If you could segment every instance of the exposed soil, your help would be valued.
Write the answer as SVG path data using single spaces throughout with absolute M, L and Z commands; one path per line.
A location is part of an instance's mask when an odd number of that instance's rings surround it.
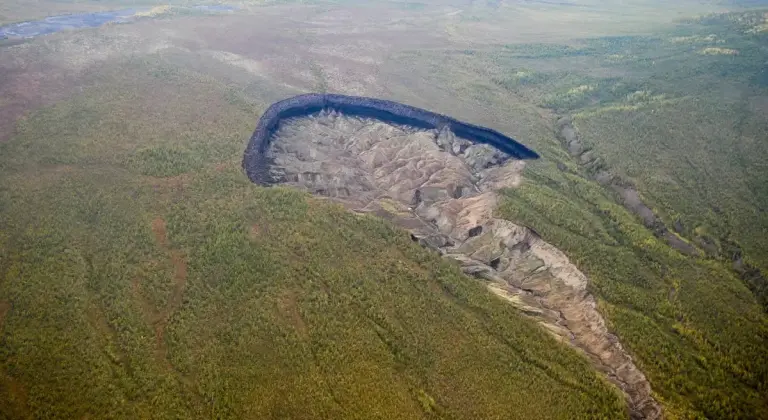
M 286 291 L 277 302 L 277 308 L 281 318 L 286 320 L 302 338 L 306 338 L 308 335 L 308 328 L 301 314 L 297 299 L 297 294 L 293 291 Z
M 413 239 L 460 263 L 464 272 L 484 280 L 491 291 L 520 309 L 522 313 L 536 320 L 556 337 L 582 351 L 603 374 L 625 392 L 632 416 L 636 418 L 660 418 L 660 406 L 652 397 L 649 383 L 620 344 L 616 336 L 609 332 L 592 296 L 587 291 L 587 278 L 558 249 L 542 240 L 538 234 L 527 227 L 493 217 L 498 198 L 495 191 L 501 188 L 515 188 L 522 180 L 523 162 L 510 159 L 488 145 L 474 145 L 453 135 L 450 131 L 420 130 L 326 112 L 319 115 L 288 120 L 274 136 L 268 155 L 274 163 L 271 169 L 272 177 L 285 183 L 337 201 L 352 210 L 384 217 L 409 230 Z
M 134 291 L 140 299 L 148 319 L 153 325 L 155 332 L 158 358 L 171 367 L 168 357 L 168 350 L 165 338 L 165 330 L 170 319 L 181 305 L 187 278 L 187 267 L 186 258 L 183 252 L 170 248 L 167 233 L 166 223 L 161 217 L 153 219 L 151 228 L 159 248 L 168 255 L 174 270 L 170 295 L 164 308 L 153 308 L 141 295 L 141 287 L 139 279 L 135 279 L 133 285 Z
M 4 391 L 0 395 L 6 394 L 9 400 L 4 402 L 5 406 L 0 409 L 0 415 L 7 415 L 11 418 L 32 418 L 32 414 L 29 409 L 28 400 L 28 391 L 21 382 L 6 374 L 0 373 L 0 391 Z
M 11 308 L 11 306 L 10 302 L 6 301 L 0 301 L 0 330 L 3 328 L 6 315 L 7 315 Z
M 0 398 L 8 398 L 8 401 L 4 401 L 5 406 L 0 408 L 0 417 L 7 415 L 12 418 L 17 417 L 30 418 L 31 414 L 28 407 L 28 394 L 26 389 L 21 382 L 0 369 Z M 12 304 L 8 301 L 0 301 L 0 334 L 2 334 L 4 323 L 8 314 L 12 308 Z
M 158 217 L 152 221 L 152 231 L 154 235 L 156 243 L 163 249 L 166 250 L 168 245 L 167 240 L 167 234 L 166 223 L 162 218 Z

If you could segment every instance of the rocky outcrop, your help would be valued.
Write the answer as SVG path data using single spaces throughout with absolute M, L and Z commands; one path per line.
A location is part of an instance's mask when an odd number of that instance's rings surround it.
M 520 184 L 524 161 L 510 159 L 506 154 L 486 144 L 476 144 L 458 136 L 450 129 L 420 129 L 383 123 L 374 119 L 351 117 L 332 111 L 325 111 L 312 116 L 285 120 L 277 130 L 265 155 L 271 163 L 268 177 L 334 200 L 355 211 L 375 214 L 388 219 L 409 230 L 413 239 L 460 263 L 465 273 L 482 279 L 490 290 L 538 322 L 556 337 L 584 353 L 599 371 L 624 391 L 633 418 L 659 418 L 662 410 L 651 395 L 650 385 L 614 335 L 609 332 L 587 288 L 588 280 L 561 251 L 545 241 L 533 229 L 494 217 L 499 188 L 514 188 Z

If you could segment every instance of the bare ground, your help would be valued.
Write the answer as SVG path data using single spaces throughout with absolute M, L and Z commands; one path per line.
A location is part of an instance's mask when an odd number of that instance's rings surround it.
M 602 373 L 625 393 L 634 418 L 659 418 L 662 410 L 651 394 L 650 384 L 614 335 L 610 333 L 593 297 L 587 290 L 588 279 L 560 250 L 542 240 L 536 233 L 525 227 L 494 217 L 498 189 L 515 187 L 520 185 L 523 162 L 506 159 L 501 153 L 487 146 L 473 145 L 446 132 L 425 131 L 393 126 L 372 120 L 352 118 L 334 113 L 325 113 L 321 115 L 290 120 L 275 135 L 270 153 L 276 165 L 271 170 L 275 179 L 340 202 L 352 210 L 385 217 L 410 230 L 414 239 L 461 263 L 465 273 L 484 279 L 491 291 L 537 321 L 558 338 L 583 352 Z
M 411 11 L 391 6 L 352 7 L 282 6 L 251 8 L 232 15 L 151 20 L 53 35 L 14 45 L 0 46 L 0 142 L 13 136 L 16 122 L 37 108 L 65 99 L 102 82 L 104 69 L 129 57 L 149 57 L 188 68 L 238 87 L 243 94 L 263 105 L 297 92 L 321 90 L 393 98 L 445 112 L 460 111 L 462 119 L 513 126 L 504 116 L 456 97 L 450 89 L 409 75 L 409 68 L 393 68 L 391 57 L 405 51 L 424 51 L 513 42 L 556 41 L 606 33 L 648 31 L 646 22 L 627 22 L 587 0 L 566 13 L 554 14 L 546 3 L 499 2 L 491 14 L 469 2 L 458 1 L 447 5 L 430 5 L 425 10 Z M 387 217 L 413 231 L 418 239 L 461 260 L 467 272 L 488 279 L 490 289 L 539 321 L 565 341 L 584 351 L 602 371 L 630 395 L 630 405 L 651 417 L 659 413 L 644 377 L 605 326 L 592 298 L 585 292 L 586 279 L 564 256 L 527 228 L 494 218 L 495 188 L 516 186 L 523 167 L 513 162 L 487 170 L 468 169 L 467 159 L 435 149 L 432 134 L 402 132 L 398 141 L 406 141 L 400 149 L 359 144 L 368 162 L 352 153 L 344 157 L 335 154 L 330 166 L 317 165 L 317 155 L 303 162 L 293 183 L 341 201 L 350 208 Z M 141 278 L 135 278 L 132 287 L 146 317 L 155 330 L 158 356 L 170 366 L 164 329 L 181 304 L 187 277 L 186 255 L 169 244 L 164 220 L 158 216 L 150 225 L 158 248 L 172 268 L 171 291 L 166 306 L 158 308 L 143 297 Z M 184 177 L 151 180 L 162 195 L 183 195 Z M 301 331 L 305 330 L 295 303 L 287 296 L 278 309 Z M 678 3 L 663 15 L 650 13 L 645 18 L 660 24 L 673 20 L 676 12 L 695 2 Z M 367 135 L 377 130 L 395 134 L 398 129 L 371 126 Z M 264 225 L 251 228 L 251 239 L 257 238 Z M 422 191 L 421 203 L 413 202 L 416 189 Z M 483 228 L 470 238 L 471 228 Z M 525 134 L 525 125 L 513 128 Z
M 155 332 L 157 358 L 170 369 L 173 369 L 168 356 L 168 346 L 165 337 L 165 331 L 170 319 L 180 306 L 182 302 L 183 294 L 187 279 L 187 269 L 186 256 L 180 251 L 171 248 L 168 239 L 166 225 L 164 219 L 157 217 L 152 222 L 151 228 L 159 249 L 169 257 L 173 267 L 173 275 L 170 295 L 164 308 L 156 308 L 142 296 L 140 278 L 135 278 L 132 285 L 134 294 L 141 304 L 145 318 L 152 325 Z

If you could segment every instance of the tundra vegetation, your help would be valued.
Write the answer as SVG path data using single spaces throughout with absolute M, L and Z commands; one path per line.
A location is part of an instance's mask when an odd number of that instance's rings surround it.
M 766 10 L 739 10 L 762 2 L 667 2 L 633 0 L 619 7 L 586 0 L 571 6 L 545 2 L 466 4 L 445 3 L 241 2 L 238 12 L 210 17 L 158 9 L 134 23 L 58 34 L 31 40 L 0 40 L 0 409 L 0 417 L 237 418 L 615 418 L 627 415 L 623 398 L 584 359 L 436 255 L 413 244 L 407 234 L 376 218 L 359 216 L 287 188 L 261 188 L 247 180 L 239 163 L 259 115 L 275 100 L 313 90 L 386 97 L 496 129 L 534 148 L 543 158 L 527 165 L 522 186 L 507 191 L 498 215 L 529 226 L 566 253 L 588 276 L 602 315 L 646 375 L 668 418 L 768 418 L 768 319 L 765 314 L 768 235 L 768 94 Z M 666 227 L 698 251 L 691 255 L 677 251 L 624 206 L 616 190 L 594 178 L 601 170 L 633 189 Z M 19 22 L 52 13 L 164 4 L 157 2 L 53 2 L 45 11 L 12 0 L 0 6 L 0 22 Z M 571 156 L 558 137 L 556 120 L 568 115 L 592 159 Z
M 601 309 L 624 344 L 631 348 L 671 415 L 721 418 L 764 416 L 767 373 L 765 311 L 768 306 L 768 251 L 767 230 L 768 176 L 766 169 L 768 127 L 766 70 L 768 34 L 759 31 L 767 16 L 764 12 L 719 14 L 689 21 L 662 35 L 587 39 L 573 46 L 509 46 L 501 50 L 473 52 L 473 57 L 486 62 L 492 83 L 552 110 L 557 115 L 570 115 L 587 152 L 599 158 L 585 166 L 561 155 L 559 165 L 530 165 L 523 187 L 507 191 L 508 199 L 499 212 L 510 219 L 528 224 L 563 250 L 589 275 L 593 292 L 601 298 Z M 639 190 L 645 202 L 661 220 L 687 242 L 700 247 L 700 256 L 686 256 L 670 247 L 620 204 L 618 195 L 591 180 L 598 171 L 607 172 Z M 742 259 L 752 265 L 749 275 L 740 266 Z
M 287 189 L 254 187 L 239 168 L 243 149 L 260 109 L 229 97 L 225 85 L 161 62 L 122 62 L 107 73 L 104 84 L 38 112 L 20 123 L 16 136 L 2 146 L 3 282 L 2 410 L 7 417 L 179 417 L 402 418 L 526 416 L 612 418 L 626 412 L 621 396 L 591 369 L 585 359 L 563 346 L 438 256 L 414 244 L 406 234 L 373 217 L 361 217 Z M 121 97 L 128 91 L 136 97 L 128 103 Z

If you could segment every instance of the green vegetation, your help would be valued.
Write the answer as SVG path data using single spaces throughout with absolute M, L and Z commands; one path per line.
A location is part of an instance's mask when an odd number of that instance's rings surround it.
M 704 416 L 711 418 L 751 418 L 768 416 L 764 403 L 764 395 L 768 381 L 768 358 L 765 352 L 768 341 L 768 322 L 750 292 L 733 273 L 720 263 L 683 256 L 658 239 L 598 185 L 585 179 L 584 174 L 559 171 L 554 164 L 529 166 L 526 182 L 519 188 L 505 192 L 508 198 L 499 211 L 502 216 L 530 225 L 549 241 L 564 250 L 589 277 L 591 289 L 601 300 L 601 310 L 623 343 L 637 356 L 636 363 L 647 375 L 670 415 L 683 417 Z
M 718 15 L 679 27 L 662 37 L 625 37 L 585 40 L 580 50 L 589 51 L 589 57 L 574 61 L 567 47 L 560 56 L 542 55 L 547 59 L 523 60 L 506 49 L 480 55 L 495 64 L 492 79 L 496 85 L 559 113 L 573 116 L 587 149 L 591 149 L 606 162 L 611 171 L 636 185 L 649 206 L 671 227 L 676 221 L 683 235 L 698 243 L 712 243 L 720 257 L 730 258 L 734 245 L 743 251 L 745 260 L 763 270 L 768 270 L 768 248 L 764 230 L 768 223 L 768 172 L 765 165 L 768 149 L 765 143 L 768 105 L 765 100 L 768 89 L 765 65 L 768 55 L 764 48 L 768 34 L 754 30 L 766 19 L 764 11 L 751 13 Z M 547 51 L 561 51 L 550 46 Z
M 198 73 L 174 67 L 159 57 L 114 63 L 101 69 L 99 84 L 70 99 L 37 111 L 20 123 L 15 138 L 0 146 L 0 408 L 0 417 L 17 418 L 565 418 L 617 418 L 627 415 L 622 396 L 595 373 L 584 358 L 562 344 L 438 256 L 415 245 L 406 234 L 375 218 L 359 217 L 295 191 L 253 186 L 239 170 L 240 155 L 261 107 L 234 98 L 233 89 Z
M 464 109 L 481 109 L 487 122 L 531 144 L 545 159 L 528 164 L 522 187 L 504 192 L 507 197 L 498 214 L 534 228 L 546 240 L 563 249 L 589 277 L 603 315 L 649 379 L 670 418 L 768 418 L 765 397 L 768 393 L 768 321 L 764 312 L 768 287 L 758 277 L 742 280 L 732 268 L 731 258 L 740 248 L 746 261 L 768 273 L 768 188 L 767 110 L 766 34 L 755 30 L 765 12 L 742 15 L 718 15 L 717 21 L 690 22 L 654 36 L 608 37 L 582 40 L 571 45 L 518 45 L 469 50 L 404 54 L 398 58 L 398 66 L 418 59 L 426 64 L 411 64 L 408 71 L 426 79 L 425 85 L 451 86 L 450 95 L 465 99 Z M 593 172 L 579 164 L 553 136 L 555 118 L 571 114 L 585 146 L 609 171 L 637 188 L 643 199 L 671 230 L 675 225 L 684 239 L 702 248 L 701 257 L 683 256 L 643 226 L 641 220 L 623 207 L 614 191 L 591 180 Z M 546 127 L 537 114 L 520 103 L 534 103 L 551 111 Z M 734 49 L 739 55 L 700 53 L 707 48 Z
M 46 60 L 17 64 L 27 47 L 38 55 L 58 53 L 55 73 L 78 94 L 19 118 L 15 136 L 0 146 L 0 418 L 615 418 L 625 416 L 624 401 L 579 355 L 559 344 L 457 269 L 416 246 L 403 233 L 374 218 L 354 216 L 326 203 L 287 189 L 263 189 L 249 183 L 238 168 L 246 140 L 259 114 L 271 101 L 313 86 L 321 90 L 339 89 L 339 81 L 498 129 L 529 144 L 545 157 L 528 165 L 522 187 L 508 191 L 498 214 L 533 228 L 561 249 L 590 277 L 590 287 L 612 330 L 649 378 L 668 418 L 768 418 L 768 287 L 758 274 L 768 274 L 768 70 L 766 12 L 706 15 L 663 31 L 651 31 L 651 20 L 668 21 L 673 9 L 692 14 L 694 1 L 658 6 L 658 0 L 633 0 L 619 6 L 596 0 L 553 14 L 559 5 L 532 3 L 520 7 L 490 2 L 429 20 L 433 1 L 397 4 L 398 18 L 379 28 L 372 20 L 355 27 L 353 14 L 325 13 L 341 2 L 322 2 L 322 30 L 264 39 L 284 41 L 289 57 L 258 48 L 252 27 L 228 43 L 209 30 L 216 24 L 188 18 L 159 32 L 174 34 L 157 42 L 160 53 L 146 57 L 135 49 L 119 58 L 68 69 L 66 33 L 15 48 L 14 42 L 1 43 L 9 70 L 0 87 L 13 94 L 0 100 L 1 111 L 35 105 L 35 91 L 46 83 Z M 701 249 L 701 256 L 682 256 L 621 205 L 614 191 L 589 179 L 593 175 L 554 138 L 554 120 L 570 114 L 586 146 L 603 163 L 602 167 L 638 189 L 642 199 L 670 229 Z M 118 2 L 41 2 L 36 10 L 11 0 L 0 5 L 0 23 L 45 14 L 115 8 Z M 406 26 L 414 37 L 422 26 L 460 43 L 408 52 L 387 49 L 399 42 L 394 35 L 381 45 L 376 37 Z M 599 32 L 655 34 L 552 41 L 584 33 L 583 17 L 599 16 Z M 387 50 L 334 71 L 343 54 Z M 755 269 L 754 276 L 740 280 L 730 261 L 735 254 Z M 505 27 L 536 39 L 534 44 L 513 44 Z M 79 54 L 119 57 L 96 42 Z M 327 58 L 323 49 L 304 49 L 311 42 L 330 42 Z M 347 35 L 361 42 L 350 50 L 337 40 Z M 156 9 L 148 15 L 178 18 L 172 9 Z M 552 17 L 552 39 L 537 24 Z M 486 35 L 499 45 L 481 45 L 472 36 Z M 14 72 L 41 70 L 23 78 Z M 380 4 L 361 5 L 378 13 Z M 417 9 L 418 19 L 402 18 Z
M 173 148 L 161 147 L 143 149 L 137 152 L 135 157 L 132 161 L 133 165 L 142 175 L 157 176 L 164 177 L 177 175 L 199 168 L 202 162 L 196 162 L 189 152 Z

